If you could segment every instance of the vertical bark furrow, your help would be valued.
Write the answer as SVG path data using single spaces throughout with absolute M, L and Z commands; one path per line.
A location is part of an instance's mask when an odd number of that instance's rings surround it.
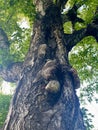
M 9 116 L 4 130 L 85 130 L 81 116 L 81 113 L 79 107 L 79 101 L 78 101 L 76 96 L 75 89 L 72 82 L 71 77 L 68 72 L 71 67 L 68 62 L 67 52 L 63 42 L 64 42 L 63 36 L 61 36 L 63 33 L 61 27 L 62 29 L 62 24 L 60 16 L 60 12 L 57 7 L 53 5 L 47 8 L 45 13 L 47 13 L 43 17 L 40 22 L 36 23 L 36 25 L 34 29 L 34 37 L 33 37 L 29 52 L 28 53 L 26 61 L 24 62 L 24 66 L 23 70 L 22 75 L 23 76 L 18 85 L 17 92 L 19 93 L 16 93 L 13 99 L 11 112 L 10 115 L 10 119 Z M 81 123 L 77 121 L 81 119 Z M 47 20 L 46 22 L 44 21 Z M 37 26 L 38 23 L 38 28 Z M 41 42 L 44 41 L 43 43 Z

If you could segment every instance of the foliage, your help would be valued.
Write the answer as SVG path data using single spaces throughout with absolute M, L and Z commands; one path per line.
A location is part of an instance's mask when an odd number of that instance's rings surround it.
M 80 42 L 77 46 L 75 46 L 71 52 L 69 58 L 72 65 L 73 63 L 73 65 L 77 70 L 82 84 L 85 83 L 87 87 L 85 87 L 80 91 L 82 91 L 82 95 L 87 98 L 90 103 L 92 101 L 92 97 L 94 97 L 94 92 L 98 92 L 95 90 L 98 90 L 98 81 L 97 83 L 98 77 L 97 79 L 98 75 L 98 57 L 97 59 L 98 55 L 98 45 L 93 37 L 87 37 L 85 38 L 81 41 Z
M 98 19 L 98 14 L 95 12 L 97 12 L 98 2 L 97 0 L 84 0 L 86 1 L 80 0 L 68 0 L 66 5 L 65 6 L 64 10 L 63 8 L 63 13 L 61 14 L 65 15 L 69 13 L 70 12 L 71 17 L 73 16 L 78 18 L 76 19 L 73 18 L 72 20 L 75 20 L 74 23 L 75 24 L 74 29 L 76 30 L 80 30 L 78 29 L 84 28 L 93 21 L 97 16 Z M 75 8 L 73 11 L 72 8 L 75 7 Z M 74 13 L 72 12 L 77 11 Z
M 88 36 L 90 37 L 85 37 L 82 41 L 81 40 L 79 44 L 78 42 L 78 45 L 74 47 L 70 53 L 69 57 L 70 61 L 70 62 L 78 72 L 80 78 L 81 84 L 81 86 L 79 90 L 80 96 L 79 94 L 80 98 L 80 102 L 84 107 L 87 101 L 91 103 L 91 102 L 95 100 L 97 104 L 98 100 L 95 95 L 98 93 L 98 81 L 97 83 L 98 79 L 98 57 L 97 59 L 98 55 L 98 45 L 95 39 L 93 38 L 95 37 Z M 87 130 L 92 130 L 93 126 L 92 123 L 92 119 L 93 117 L 91 113 L 89 113 L 87 109 L 83 108 L 82 109 L 84 120 Z
M 23 29 L 22 32 L 21 36 L 23 37 L 20 39 L 19 39 L 18 43 L 17 40 L 14 39 L 18 37 L 15 36 L 15 38 L 13 34 L 13 40 L 12 38 L 13 41 L 10 47 L 10 54 L 13 58 L 14 56 L 14 61 L 23 61 L 25 57 L 25 56 L 27 53 L 29 47 L 31 35 L 30 34 L 31 30 L 29 29 Z
M 30 42 L 31 31 L 32 29 L 31 25 L 34 19 L 35 15 L 35 10 L 34 5 L 33 5 L 31 0 L 27 0 L 24 2 L 20 0 L 10 0 L 4 1 L 0 0 L 0 27 L 5 31 L 7 35 L 11 46 L 10 47 L 10 51 L 2 50 L 0 50 L 0 64 L 1 64 L 5 65 L 14 60 L 15 61 L 23 61 L 28 50 Z M 24 19 L 26 22 L 26 23 L 22 20 Z M 4 57 L 7 56 L 6 58 Z M 22 27 L 21 25 L 22 23 Z
M 81 81 L 85 81 L 84 80 L 88 82 L 90 82 L 92 78 L 94 80 L 98 75 L 98 58 L 97 60 L 98 54 L 98 45 L 95 40 L 94 38 L 89 36 L 90 37 L 85 37 L 82 41 L 81 40 L 79 44 L 78 42 L 78 45 L 74 47 L 70 54 L 70 56 L 69 56 L 71 64 L 73 64 L 73 65 L 77 70 L 79 74 L 79 76 L 81 80 Z
M 81 83 L 82 84 L 80 85 L 85 87 L 81 87 L 79 91 L 80 91 L 80 100 L 82 104 L 86 104 L 86 101 L 92 102 L 94 99 L 97 103 L 98 101 L 98 100 L 95 95 L 98 93 L 98 57 L 98 44 L 95 39 L 94 37 L 88 36 L 90 37 L 86 37 L 78 43 L 78 45 L 74 47 L 70 53 L 69 57 L 70 61 L 70 62 L 78 72 L 80 79 Z M 98 5 L 98 1 L 96 0 L 88 0 L 84 1 L 80 0 L 69 0 L 67 3 L 66 7 L 65 5 L 65 11 L 63 15 L 67 14 L 69 9 L 70 11 L 71 9 L 74 5 L 74 2 L 78 8 L 77 9 L 77 17 L 83 19 L 84 22 L 75 21 L 75 24 L 74 29 L 78 30 L 82 28 L 84 28 L 90 23 L 94 20 L 95 17 L 98 17 L 97 13 L 96 12 Z M 92 130 L 93 126 L 92 124 L 92 120 L 93 116 L 89 113 L 87 109 L 83 108 L 82 111 L 84 116 L 84 120 L 87 130 Z M 73 30 L 73 26 L 66 24 L 69 22 L 65 22 L 64 25 L 64 27 L 65 33 L 69 34 L 73 33 L 69 30 Z
M 94 117 L 91 113 L 90 114 L 86 108 L 82 107 L 82 109 L 81 109 L 84 116 L 83 115 L 84 123 L 85 125 L 87 130 L 93 130 L 91 129 L 95 127 L 93 125 L 92 122 L 92 118 Z
M 71 34 L 72 34 L 73 30 L 72 28 L 72 24 L 70 20 L 69 22 L 65 22 L 63 25 L 64 29 L 64 33 Z
M 0 0 L 0 26 L 6 33 L 8 37 L 8 39 L 10 43 L 10 49 L 8 50 L 1 50 L 0 48 L 0 64 L 5 66 L 11 62 L 16 61 L 23 61 L 28 50 L 29 46 L 32 29 L 32 24 L 34 20 L 36 12 L 35 13 L 35 8 L 32 2 L 32 0 L 24 0 L 26 1 L 18 0 L 3 0 L 5 1 Z M 88 36 L 90 37 L 86 37 L 78 43 L 78 45 L 74 47 L 69 56 L 70 62 L 78 72 L 82 85 L 85 83 L 89 83 L 85 85 L 87 86 L 80 89 L 81 93 L 80 94 L 80 101 L 85 102 L 84 96 L 90 103 L 92 101 L 92 97 L 94 97 L 94 94 L 98 92 L 98 44 L 94 38 L 95 37 Z M 78 30 L 82 28 L 84 28 L 89 24 L 96 18 L 98 18 L 97 7 L 98 9 L 98 0 L 68 0 L 67 4 L 64 6 L 62 14 L 63 17 L 69 13 L 74 6 L 76 6 L 76 14 L 75 14 L 77 19 L 81 19 L 84 21 L 74 21 L 74 28 L 73 25 L 73 21 L 69 18 L 66 23 L 66 21 L 64 21 L 64 32 L 68 34 L 71 34 L 74 30 Z M 10 97 L 11 96 L 8 96 L 0 95 L 0 109 L 2 109 L 2 116 L 0 111 L 0 125 L 2 125 L 2 121 L 4 121 L 8 108 Z M 84 115 L 85 121 L 88 128 L 88 130 L 90 130 L 90 126 L 92 129 L 92 125 L 88 124 L 86 121 L 89 120 L 87 116 L 86 118 L 85 112 L 86 114 L 87 110 L 83 108 Z M 56 0 L 52 0 L 55 2 L 56 4 Z M 3 104 L 5 109 L 3 110 Z M 96 102 L 98 99 L 95 98 Z
M 11 95 L 4 95 L 0 93 L 0 126 L 1 128 L 6 118 L 6 114 L 7 115 L 10 102 L 11 98 Z

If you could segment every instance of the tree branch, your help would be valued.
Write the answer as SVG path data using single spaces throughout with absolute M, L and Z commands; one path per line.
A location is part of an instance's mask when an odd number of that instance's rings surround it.
M 22 71 L 23 65 L 23 63 L 21 62 L 18 62 L 10 64 L 7 68 L 3 68 L 1 65 L 0 70 L 0 75 L 5 81 L 10 82 L 17 82 L 19 80 L 21 71 Z
M 17 82 L 19 79 L 19 75 L 22 70 L 23 63 L 21 62 L 15 62 L 17 63 L 12 63 L 7 66 L 8 67 L 3 67 L 1 64 L 0 69 L 0 75 L 5 81 L 12 82 Z M 8 38 L 6 34 L 2 28 L 0 28 L 0 49 L 3 49 L 9 52 L 9 48 L 10 44 L 8 40 Z
M 93 35 L 91 36 L 95 37 L 95 38 L 98 43 L 98 23 L 94 24 L 96 23 L 91 23 L 93 24 L 88 25 L 87 29 L 86 36 Z
M 66 45 L 68 52 L 71 51 L 71 50 L 78 42 L 84 38 L 86 33 L 86 29 L 82 29 L 78 31 L 74 31 L 74 33 L 72 34 L 65 34 Z
M 62 10 L 64 7 L 65 9 L 65 4 L 66 4 L 68 0 L 56 0 L 56 5 Z
M 87 28 L 79 30 L 80 31 L 74 31 L 74 33 L 72 34 L 65 34 L 66 46 L 68 51 L 69 51 L 81 40 L 85 37 L 87 36 L 91 36 L 95 37 L 95 38 L 98 43 L 98 20 L 96 21 L 95 21 L 87 26 Z
M 72 34 L 65 34 L 66 46 L 69 52 L 80 40 L 81 40 L 85 37 L 87 36 L 91 36 L 95 37 L 95 38 L 98 43 L 98 16 L 97 18 L 98 14 L 98 8 L 95 15 L 95 16 L 93 20 L 93 22 L 88 25 L 87 26 L 85 29 L 82 29 L 78 31 L 74 31 L 74 33 Z M 70 9 L 65 18 L 66 21 L 66 17 L 71 21 L 72 21 L 73 27 L 74 29 L 74 24 L 78 21 L 79 22 L 83 22 L 81 23 L 85 22 L 81 19 L 77 17 L 77 10 L 78 8 L 75 4 L 71 10 Z

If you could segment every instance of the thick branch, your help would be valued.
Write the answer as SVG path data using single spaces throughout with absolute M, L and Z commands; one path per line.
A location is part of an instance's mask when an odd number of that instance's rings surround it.
M 88 25 L 87 26 L 85 29 L 82 29 L 78 31 L 74 31 L 74 33 L 72 34 L 65 34 L 66 44 L 68 51 L 69 51 L 81 40 L 85 37 L 87 36 L 91 36 L 95 37 L 95 38 L 98 43 L 98 19 L 95 15 L 95 17 L 92 23 Z M 77 17 L 77 11 L 78 7 L 74 5 L 72 9 L 70 10 L 69 11 L 66 16 L 65 19 L 66 21 L 66 19 L 72 21 L 73 27 L 74 29 L 74 25 L 77 21 L 80 22 L 85 22 L 83 20 Z M 98 9 L 96 12 L 96 16 L 98 12 L 97 13 Z
M 41 16 L 45 15 L 45 11 L 47 8 L 49 6 L 53 4 L 53 1 L 51 0 L 34 0 L 33 2 L 36 8 L 37 13 Z
M 87 36 L 91 36 L 95 37 L 95 38 L 98 43 L 98 24 L 92 23 L 88 25 L 86 29 L 82 29 L 78 31 L 76 31 L 72 34 L 65 34 L 66 44 L 67 50 L 69 51 L 81 40 L 85 37 Z
M 84 38 L 86 33 L 86 29 L 82 29 L 78 31 L 76 31 L 72 34 L 65 34 L 66 46 L 68 51 L 70 51 L 78 42 Z
M 66 4 L 68 0 L 56 0 L 56 5 L 62 10 L 64 7 L 65 9 L 65 4 Z
M 0 70 L 0 75 L 5 81 L 10 82 L 17 82 L 19 80 L 21 71 L 22 71 L 23 63 L 21 62 L 16 62 L 18 63 L 13 63 L 11 64 L 6 68 L 1 67 Z
M 94 24 L 96 23 L 91 23 L 93 24 L 88 25 L 86 34 L 87 36 L 91 35 L 95 37 L 95 38 L 98 43 L 98 23 Z

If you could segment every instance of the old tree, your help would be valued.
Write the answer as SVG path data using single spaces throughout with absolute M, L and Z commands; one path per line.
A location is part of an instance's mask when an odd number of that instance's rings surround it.
M 2 63 L 0 67 L 0 74 L 3 79 L 10 82 L 18 82 L 16 90 L 10 106 L 9 112 L 4 126 L 4 130 L 84 130 L 86 129 L 83 122 L 82 115 L 78 98 L 76 94 L 76 89 L 80 87 L 80 81 L 76 70 L 70 65 L 68 56 L 73 47 L 77 45 L 84 37 L 88 36 L 92 36 L 98 41 L 98 8 L 98 4 L 97 0 L 91 1 L 88 0 L 84 2 L 81 0 L 53 0 L 33 0 L 31 3 L 31 0 L 25 2 L 8 0 L 7 2 L 8 8 L 4 8 L 7 10 L 9 7 L 11 8 L 8 13 L 5 13 L 10 17 L 7 17 L 6 25 L 0 25 L 0 47 L 3 51 L 6 55 L 2 58 L 8 57 L 6 61 L 6 65 Z M 15 24 L 16 20 L 14 17 L 16 11 L 17 12 L 19 6 L 19 15 L 21 11 L 28 15 L 32 9 L 32 7 L 34 12 L 34 4 L 35 6 L 35 17 L 33 25 L 32 37 L 29 49 L 24 61 L 19 62 L 16 58 L 13 61 L 13 57 L 9 56 L 11 43 L 9 42 L 14 39 L 14 35 L 17 34 L 17 31 L 12 31 L 13 36 L 7 35 L 9 31 L 4 27 L 8 25 L 13 26 L 13 23 L 9 22 L 12 17 Z M 64 22 L 71 21 L 72 28 L 71 26 L 72 31 L 71 34 L 66 34 L 66 28 L 64 28 Z M 82 13 L 84 12 L 88 14 L 84 16 Z M 17 45 L 15 51 L 19 51 Z M 19 40 L 19 35 L 18 35 L 16 40 Z M 88 19 L 84 18 L 90 15 Z M 19 32 L 21 29 L 17 27 Z M 4 19 L 1 16 L 1 21 Z

